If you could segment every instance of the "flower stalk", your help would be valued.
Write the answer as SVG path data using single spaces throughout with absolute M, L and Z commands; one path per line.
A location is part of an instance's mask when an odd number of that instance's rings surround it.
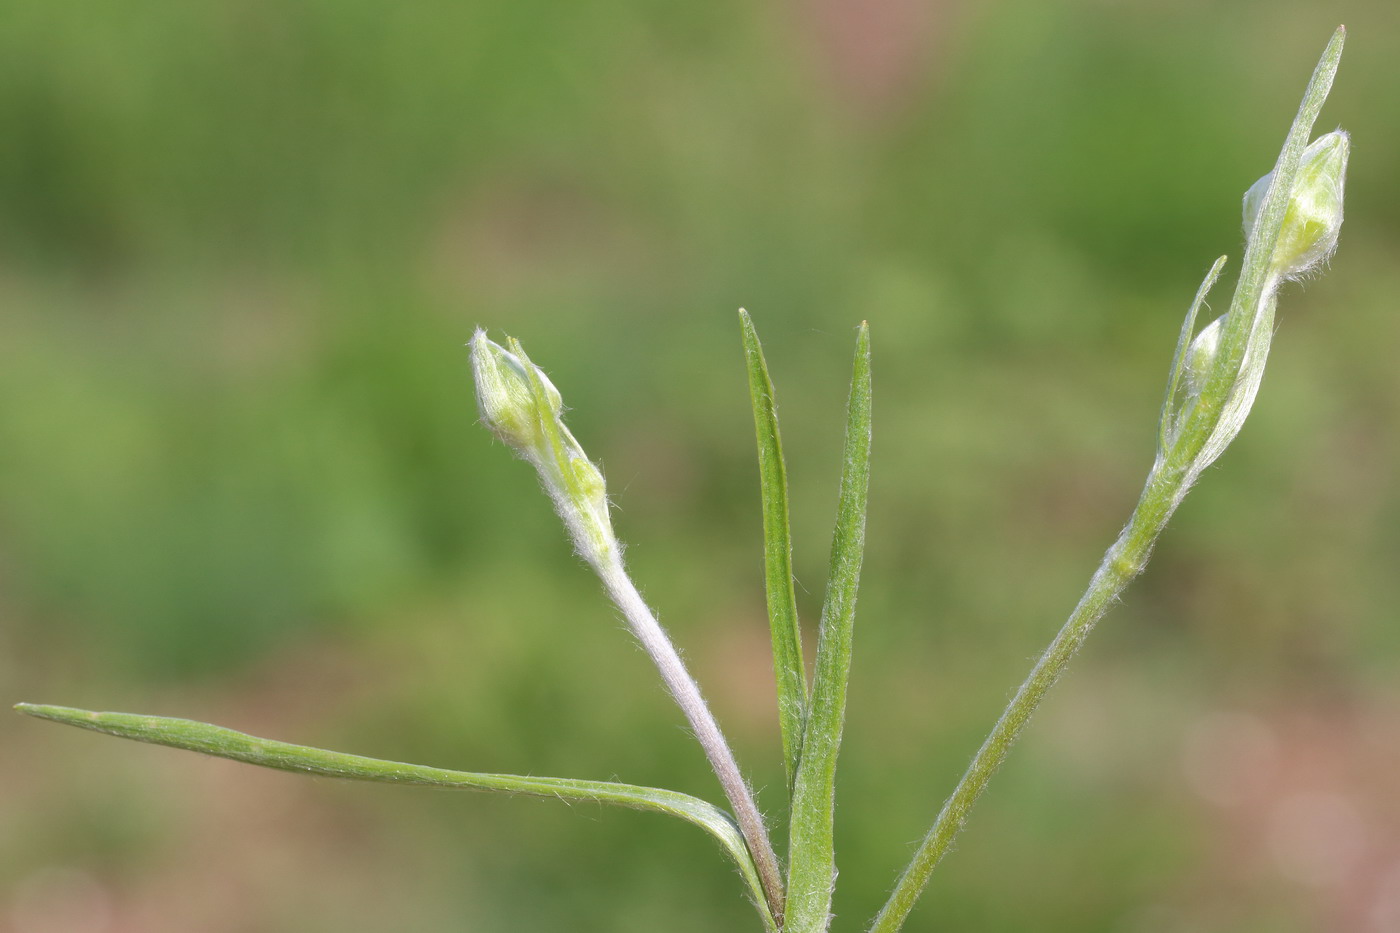
M 1140 498 L 1125 528 L 1106 554 L 1077 605 L 1005 709 L 950 796 L 870 928 L 870 933 L 893 933 L 900 929 L 934 870 L 963 827 L 969 813 L 1039 705 L 1098 622 L 1148 561 L 1153 545 L 1192 485 L 1238 434 L 1258 392 L 1272 335 L 1276 293 L 1282 282 L 1313 271 L 1334 248 L 1342 217 L 1341 202 L 1349 144 L 1345 133 L 1331 133 L 1309 146 L 1307 140 L 1333 82 L 1345 38 L 1345 28 L 1336 30 L 1313 75 L 1274 169 L 1249 190 L 1243 207 L 1247 242 L 1242 270 L 1229 311 L 1192 340 L 1195 317 L 1225 260 L 1217 260 L 1191 305 L 1172 364 L 1161 419 L 1157 454 Z
M 780 925 L 783 917 L 784 893 L 781 871 L 764 822 L 728 742 L 678 652 L 631 579 L 621 558 L 622 547 L 612 530 L 604 478 L 563 422 L 560 395 L 546 375 L 529 360 L 518 340 L 511 339 L 507 350 L 477 331 L 471 342 L 471 354 L 482 421 L 535 468 L 582 558 L 595 570 L 607 593 L 655 665 L 665 685 L 686 718 L 733 809 L 735 820 L 754 860 L 765 895 L 767 909 Z

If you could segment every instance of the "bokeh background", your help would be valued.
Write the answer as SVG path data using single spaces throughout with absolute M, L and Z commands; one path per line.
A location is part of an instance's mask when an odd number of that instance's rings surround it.
M 464 343 L 476 324 L 519 336 L 564 391 L 574 432 L 606 468 L 635 574 L 702 680 L 781 833 L 782 780 L 764 621 L 756 470 L 735 308 L 749 308 L 765 341 L 784 415 L 802 612 L 815 619 L 824 583 L 853 325 L 868 317 L 875 343 L 877 429 L 869 546 L 839 793 L 837 931 L 861 930 L 1029 661 L 1057 627 L 1132 505 L 1150 459 L 1164 373 L 1189 296 L 1216 254 L 1239 254 L 1239 195 L 1271 165 L 1314 61 L 1339 20 L 1352 34 L 1323 130 L 1343 124 L 1356 136 L 1345 233 L 1328 276 L 1284 296 L 1271 368 L 1248 428 L 1181 510 L 1152 563 L 1056 690 L 935 879 L 908 930 L 1185 932 L 1400 931 L 1400 440 L 1399 10 L 1394 3 L 787 0 L 781 2 L 252 0 L 8 1 L 0 20 L 0 698 L 203 718 L 271 737 L 463 769 L 610 778 L 719 795 L 653 673 L 568 547 L 530 472 L 476 424 Z M 692 827 L 626 811 L 299 778 L 0 716 L 0 929 L 8 933 L 255 933 L 410 930 L 712 933 L 756 928 L 730 867 Z

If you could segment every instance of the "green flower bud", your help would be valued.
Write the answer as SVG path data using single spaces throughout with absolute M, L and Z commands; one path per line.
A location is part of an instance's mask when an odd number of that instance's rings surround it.
M 1323 262 L 1335 248 L 1343 218 L 1343 202 L 1345 175 L 1349 153 L 1349 135 L 1341 129 L 1317 138 L 1303 153 L 1296 181 L 1290 197 L 1271 263 L 1271 270 L 1279 278 L 1292 279 L 1305 275 Z M 1273 176 L 1272 172 L 1260 179 L 1245 193 L 1243 210 L 1245 234 L 1248 240 Z
M 489 340 L 479 329 L 470 344 L 478 403 L 483 423 L 534 467 L 582 556 L 596 565 L 616 557 L 618 549 L 611 524 L 604 477 L 563 422 L 561 394 L 538 367 L 531 362 L 517 340 L 509 340 L 509 350 Z
M 527 369 L 520 358 L 487 338 L 484 330 L 477 330 L 470 344 L 477 399 L 483 423 L 502 440 L 522 454 L 528 454 L 538 449 L 543 441 L 541 418 L 557 418 L 562 406 L 560 394 L 543 372 L 535 368 L 546 394 L 549 410 L 544 412 L 536 405 Z
M 1211 322 L 1193 339 L 1187 351 L 1184 366 L 1184 376 L 1188 398 L 1198 398 L 1208 379 L 1218 353 L 1223 316 Z

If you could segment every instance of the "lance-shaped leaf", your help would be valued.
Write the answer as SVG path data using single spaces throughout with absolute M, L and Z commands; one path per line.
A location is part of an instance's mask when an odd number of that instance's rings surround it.
M 826 597 L 822 612 L 812 695 L 793 795 L 790 837 L 788 894 L 785 933 L 822 933 L 828 929 L 835 870 L 833 827 L 835 770 L 842 733 L 851 656 L 854 613 L 864 548 L 871 433 L 871 382 L 868 326 L 861 324 L 848 407 L 848 420 L 836 526 L 833 541 Z
M 767 909 L 763 889 L 743 838 L 729 815 L 705 800 L 668 790 L 610 782 L 558 778 L 463 772 L 359 756 L 251 736 L 231 729 L 192 720 L 113 712 L 95 712 L 65 707 L 22 703 L 14 707 L 25 714 L 137 741 L 183 749 L 273 769 L 356 780 L 506 793 L 572 801 L 606 803 L 678 817 L 709 832 L 734 860 L 770 933 L 778 929 Z
M 766 592 L 786 775 L 790 792 L 801 754 L 802 736 L 808 700 L 806 676 L 794 587 L 787 478 L 773 388 L 761 346 L 749 315 L 742 308 L 739 313 L 757 441 L 763 515 Z

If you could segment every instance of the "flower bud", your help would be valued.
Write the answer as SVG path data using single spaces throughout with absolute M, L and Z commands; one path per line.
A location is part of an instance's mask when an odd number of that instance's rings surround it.
M 1195 398 L 1199 397 L 1211 373 L 1219 348 L 1223 316 L 1211 322 L 1193 339 L 1187 351 L 1183 369 L 1188 398 Z
M 534 466 L 582 557 L 596 564 L 615 558 L 619 550 L 611 525 L 605 480 L 600 470 L 588 457 L 563 421 L 561 395 L 541 370 L 530 361 L 518 341 L 510 340 L 510 351 L 489 340 L 483 331 L 476 331 L 470 345 L 479 408 L 484 424 Z
M 545 390 L 549 411 L 542 411 L 535 401 L 528 372 L 520 358 L 487 338 L 484 331 L 478 329 L 471 341 L 471 358 L 479 410 L 484 424 L 501 439 L 522 454 L 528 454 L 543 442 L 541 419 L 557 417 L 561 409 L 560 394 L 544 373 L 536 368 L 539 379 Z
M 1345 175 L 1349 153 L 1349 135 L 1341 129 L 1318 138 L 1304 150 L 1271 262 L 1271 271 L 1277 277 L 1290 279 L 1303 276 L 1323 262 L 1335 248 L 1343 218 L 1343 199 Z M 1245 194 L 1243 207 L 1245 235 L 1249 237 L 1273 177 L 1272 172 L 1260 179 Z

